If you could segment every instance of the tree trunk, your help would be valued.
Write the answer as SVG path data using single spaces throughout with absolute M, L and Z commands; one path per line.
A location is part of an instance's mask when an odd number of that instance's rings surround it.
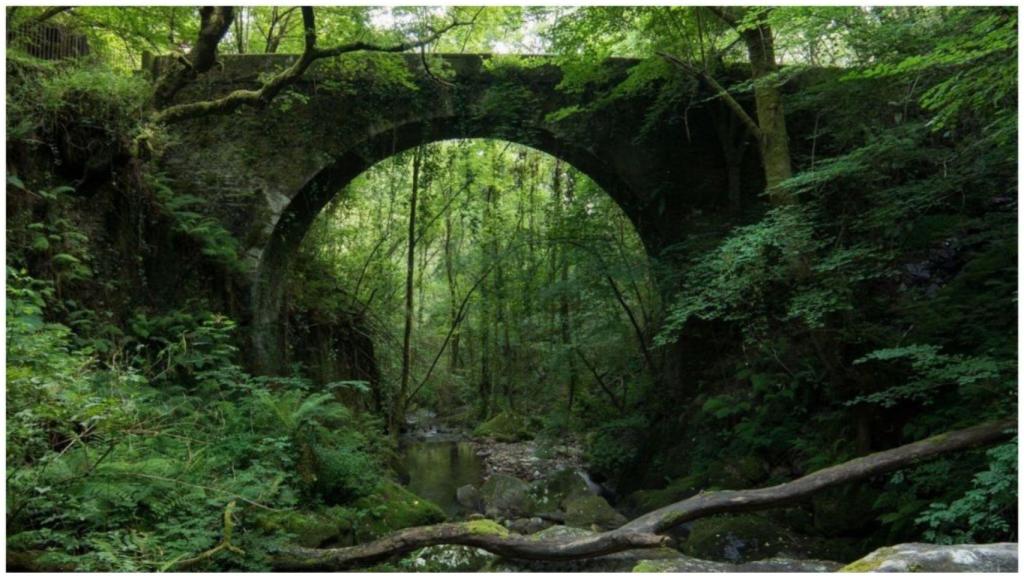
M 417 208 L 420 166 L 422 159 L 422 147 L 417 147 L 414 153 L 413 164 L 413 173 L 408 223 L 407 261 L 405 288 L 405 312 L 400 386 L 392 408 L 392 417 L 389 429 L 392 436 L 397 437 L 401 427 L 404 423 L 411 368 L 411 345 L 413 330 L 414 308 L 414 294 L 415 252 L 416 245 L 415 224 Z
M 569 263 L 564 244 L 561 249 L 552 251 L 553 257 L 557 260 L 560 286 L 557 312 L 558 318 L 559 332 L 564 353 L 567 358 L 568 377 L 566 390 L 567 404 L 567 412 L 571 413 L 578 387 L 578 373 L 575 356 L 572 352 L 573 346 L 571 323 L 571 308 L 568 294 L 569 272 Z M 563 203 L 573 197 L 571 187 L 566 190 L 566 194 L 563 196 L 561 183 L 562 173 L 560 160 L 556 160 L 555 168 L 553 173 L 552 192 L 554 198 L 556 219 L 556 227 L 560 227 L 563 213 Z
M 778 71 L 775 58 L 773 32 L 764 19 L 765 12 L 761 11 L 757 26 L 741 33 L 748 50 L 756 104 L 758 124 L 762 134 L 762 160 L 767 189 L 773 202 L 779 204 L 791 202 L 789 195 L 775 189 L 778 184 L 791 176 L 791 162 L 781 89 L 778 81 L 770 77 Z
M 450 324 L 452 333 L 449 351 L 449 373 L 454 373 L 459 367 L 459 348 L 460 334 L 458 312 L 458 301 L 457 290 L 453 260 L 455 256 L 452 246 L 452 223 L 450 214 L 446 214 L 445 221 L 445 236 L 444 253 L 446 274 L 449 293 L 450 307 Z

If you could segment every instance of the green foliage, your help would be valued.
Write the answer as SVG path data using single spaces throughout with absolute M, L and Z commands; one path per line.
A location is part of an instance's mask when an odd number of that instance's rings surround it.
M 18 74 L 16 84 L 8 88 L 9 108 L 8 138 L 23 139 L 39 133 L 50 135 L 68 148 L 64 154 L 88 160 L 88 154 L 95 155 L 101 148 L 135 150 L 135 141 L 145 132 L 144 122 L 151 87 L 143 78 L 116 72 L 99 63 L 60 67 L 38 61 L 29 56 L 14 55 L 7 72 Z M 149 133 L 150 140 L 159 141 L 155 134 Z
M 777 292 L 787 286 L 812 250 L 820 244 L 812 237 L 812 222 L 806 210 L 795 207 L 784 207 L 770 211 L 761 222 L 734 230 L 715 250 L 700 256 L 688 270 L 686 284 L 670 311 L 656 341 L 663 345 L 672 342 L 690 319 L 740 321 L 762 322 L 774 312 L 782 312 Z M 800 310 L 809 307 L 805 293 L 799 296 L 792 317 L 801 315 Z M 756 331 L 766 328 L 764 324 L 751 326 Z M 816 314 L 822 314 L 820 304 L 816 306 Z
M 927 53 L 911 55 L 898 62 L 883 61 L 865 70 L 853 73 L 867 77 L 880 77 L 887 78 L 934 73 L 938 71 L 948 72 L 921 94 L 920 101 L 923 108 L 936 113 L 930 123 L 935 129 L 954 128 L 961 118 L 968 115 L 1003 114 L 1002 105 L 1014 101 L 1017 88 L 1017 11 L 999 9 L 984 11 L 950 11 L 938 27 L 943 33 Z
M 355 499 L 370 492 L 381 474 L 376 446 L 360 430 L 366 422 L 353 416 L 329 394 L 305 392 L 310 383 L 299 379 L 253 378 L 234 365 L 233 324 L 221 317 L 173 314 L 160 318 L 135 317 L 125 360 L 116 364 L 98 363 L 91 350 L 74 345 L 69 328 L 44 320 L 46 298 L 54 287 L 9 269 L 7 309 L 8 323 L 7 458 L 9 551 L 43 551 L 43 566 L 71 565 L 86 570 L 165 570 L 214 546 L 221 538 L 223 508 L 231 501 L 239 503 L 234 544 L 247 555 L 216 554 L 201 566 L 208 568 L 266 570 L 266 556 L 284 535 L 258 527 L 254 511 L 265 507 L 293 508 L 305 494 L 307 503 Z M 304 484 L 303 472 L 308 464 L 315 481 Z
M 976 474 L 972 480 L 972 488 L 950 503 L 933 503 L 917 517 L 916 522 L 928 527 L 923 536 L 930 541 L 942 544 L 969 542 L 986 542 L 1008 537 L 1012 539 L 1016 533 L 1016 496 L 1018 443 L 1014 440 L 987 451 L 988 468 Z
M 77 7 L 52 21 L 88 36 L 92 58 L 47 63 L 9 49 L 7 67 L 8 204 L 7 361 L 7 557 L 35 559 L 33 568 L 95 571 L 266 571 L 269 555 L 286 542 L 316 545 L 364 541 L 403 527 L 444 520 L 443 512 L 390 481 L 384 464 L 391 455 L 380 418 L 397 407 L 430 408 L 494 438 L 516 440 L 543 430 L 544 450 L 568 435 L 583 432 L 590 469 L 623 485 L 675 481 L 632 498 L 643 509 L 704 489 L 782 481 L 875 450 L 1016 411 L 1017 229 L 1017 12 L 1011 8 L 910 8 L 778 7 L 766 16 L 785 67 L 772 78 L 800 88 L 786 92 L 795 175 L 781 185 L 796 203 L 752 206 L 719 222 L 717 208 L 686 220 L 688 239 L 651 266 L 629 218 L 600 188 L 560 161 L 505 142 L 449 142 L 423 148 L 413 267 L 405 268 L 412 154 L 400 154 L 359 176 L 313 225 L 287 278 L 289 355 L 298 362 L 293 376 L 253 377 L 238 363 L 244 339 L 233 317 L 244 245 L 223 227 L 234 207 L 182 192 L 153 169 L 167 137 L 148 121 L 152 85 L 138 73 L 143 50 L 176 54 L 198 33 L 195 7 Z M 513 54 L 486 60 L 487 70 L 505 80 L 485 94 L 476 113 L 516 142 L 542 142 L 523 130 L 523 118 L 546 114 L 548 122 L 612 114 L 627 96 L 649 102 L 641 137 L 667 125 L 685 139 L 696 109 L 729 112 L 697 80 L 657 55 L 667 51 L 718 78 L 733 95 L 752 91 L 739 75 L 748 61 L 737 31 L 701 6 L 317 8 L 321 48 L 359 39 L 384 45 L 416 37 L 454 16 L 476 23 L 447 33 L 432 50 L 556 52 L 565 107 L 543 111 L 519 74 L 543 61 Z M 1016 538 L 1016 441 L 995 448 L 937 459 L 863 487 L 878 523 L 841 520 L 818 530 L 885 540 L 986 541 Z M 182 302 L 159 302 L 144 269 L 168 265 L 147 249 L 150 207 L 168 218 L 176 245 L 226 277 Z M 414 73 L 397 54 L 362 54 L 320 61 L 331 74 L 315 88 L 391 102 L 417 89 Z M 220 47 L 220 53 L 298 52 L 303 41 L 295 8 L 246 6 Z M 393 337 L 405 320 L 401 289 L 410 275 L 415 291 L 411 391 L 398 398 L 401 355 Z M 282 122 L 309 98 L 289 89 L 263 112 Z M 235 523 L 234 542 L 245 554 L 223 551 L 190 565 L 224 537 L 224 513 Z M 114 267 L 142 270 L 138 288 L 103 278 Z M 40 6 L 8 10 L 10 29 L 43 13 Z M 700 540 L 717 547 L 729 526 L 711 520 Z M 139 261 L 109 260 L 122 242 L 139 244 Z M 452 74 L 436 55 L 423 55 L 433 74 L 442 79 Z M 855 500 L 827 494 L 816 510 L 834 510 Z M 128 204 L 139 220 L 110 226 Z M 653 333 L 663 350 L 645 355 Z M 601 92 L 592 107 L 574 99 Z M 110 201 L 110 213 L 82 210 Z M 638 57 L 628 68 L 614 56 Z
M 614 420 L 609 421 L 599 426 L 588 435 L 586 446 L 586 458 L 591 470 L 607 477 L 615 477 L 622 469 L 628 469 L 635 459 L 641 444 L 642 432 L 647 428 L 648 422 L 643 416 L 637 414 Z
M 942 354 L 936 346 L 912 345 L 902 347 L 877 350 L 855 361 L 857 365 L 871 360 L 887 362 L 897 360 L 908 360 L 916 377 L 907 383 L 891 387 L 886 390 L 857 398 L 851 404 L 862 402 L 880 404 L 885 407 L 890 407 L 903 400 L 914 400 L 928 403 L 934 400 L 935 390 L 943 386 L 955 385 L 973 394 L 998 395 L 1000 387 L 1011 393 L 1015 388 L 1014 380 L 1003 377 L 1012 371 L 1013 365 L 1008 362 L 1001 362 L 985 357 L 969 357 Z
M 225 229 L 219 220 L 208 213 L 210 208 L 208 200 L 193 195 L 176 193 L 165 179 L 157 176 L 151 178 L 149 183 L 153 188 L 157 200 L 172 219 L 175 231 L 190 237 L 199 243 L 201 253 L 231 270 L 242 271 L 242 265 L 239 257 L 240 249 L 238 241 L 229 231 Z

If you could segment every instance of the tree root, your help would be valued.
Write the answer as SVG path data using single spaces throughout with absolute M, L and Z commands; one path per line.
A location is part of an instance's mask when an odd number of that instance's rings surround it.
M 385 560 L 390 557 L 433 545 L 452 544 L 479 548 L 503 557 L 539 561 L 560 561 L 586 559 L 638 548 L 653 548 L 667 545 L 671 539 L 662 533 L 685 522 L 715 514 L 748 512 L 789 505 L 836 486 L 915 465 L 923 460 L 948 453 L 991 444 L 1016 434 L 1016 420 L 1002 420 L 934 436 L 920 441 L 872 454 L 821 470 L 786 483 L 759 489 L 705 492 L 646 514 L 617 529 L 587 537 L 556 540 L 539 540 L 534 537 L 514 535 L 494 522 L 483 520 L 418 527 L 401 530 L 369 543 L 342 548 L 320 549 L 293 547 L 283 550 L 273 561 L 274 568 L 281 570 L 344 570 Z

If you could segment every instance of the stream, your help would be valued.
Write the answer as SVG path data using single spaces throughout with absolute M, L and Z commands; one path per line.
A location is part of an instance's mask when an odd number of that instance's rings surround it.
M 451 517 L 458 517 L 463 511 L 456 498 L 456 492 L 458 488 L 467 484 L 481 485 L 484 473 L 484 461 L 476 452 L 475 446 L 471 442 L 447 439 L 418 439 L 405 442 L 402 447 L 402 459 L 408 479 L 407 489 L 417 495 L 438 505 Z

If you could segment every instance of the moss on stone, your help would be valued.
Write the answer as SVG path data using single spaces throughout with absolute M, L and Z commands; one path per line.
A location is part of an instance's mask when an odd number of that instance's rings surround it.
M 470 533 L 480 535 L 495 535 L 501 537 L 505 537 L 509 536 L 509 531 L 503 526 L 491 520 L 484 519 L 468 521 L 466 525 Z
M 363 497 L 355 502 L 354 507 L 362 512 L 352 522 L 357 541 L 367 541 L 404 528 L 433 524 L 445 521 L 447 518 L 444 512 L 435 504 L 419 497 L 392 481 L 381 481 L 372 494 Z
M 790 534 L 764 517 L 756 514 L 724 516 L 697 519 L 690 526 L 690 533 L 680 547 L 684 554 L 700 558 L 719 561 L 737 562 L 768 558 L 792 546 L 793 542 Z
M 570 499 L 565 503 L 566 515 L 566 525 L 576 527 L 592 529 L 609 530 L 616 528 L 624 524 L 627 520 L 624 516 L 613 508 L 605 499 L 599 496 L 589 495 Z
M 489 420 L 477 426 L 473 432 L 474 436 L 489 438 L 504 442 L 510 442 L 533 439 L 533 435 L 528 418 L 508 412 L 501 412 Z
M 896 551 L 890 547 L 881 548 L 870 554 L 841 568 L 839 572 L 871 572 L 876 570 Z
M 293 542 L 301 546 L 314 548 L 340 535 L 340 529 L 337 519 L 317 512 L 309 511 L 284 511 L 261 514 L 257 520 L 257 524 L 260 528 L 272 532 L 285 532 Z

